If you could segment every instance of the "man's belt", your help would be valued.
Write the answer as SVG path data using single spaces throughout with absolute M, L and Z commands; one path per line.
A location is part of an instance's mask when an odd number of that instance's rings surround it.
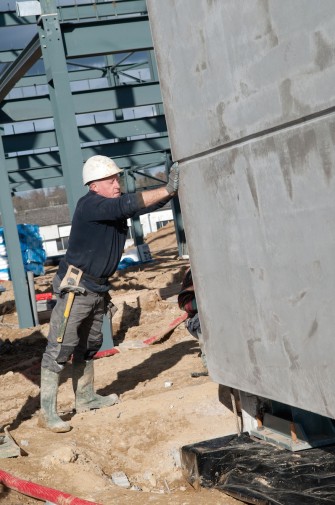
M 100 285 L 104 285 L 108 281 L 108 277 L 106 277 L 98 278 L 84 272 L 82 274 L 82 279 L 90 281 L 92 281 L 97 284 Z M 70 266 L 63 258 L 61 261 L 61 263 L 63 263 L 65 265 L 66 269 Z
M 87 274 L 84 272 L 83 271 L 82 277 L 85 281 L 85 279 L 90 280 L 94 282 L 99 285 L 105 285 L 108 280 L 108 278 L 97 278 L 88 274 Z

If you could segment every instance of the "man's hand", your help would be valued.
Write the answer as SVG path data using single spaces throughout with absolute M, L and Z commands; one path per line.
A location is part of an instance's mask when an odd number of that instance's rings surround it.
M 177 161 L 172 166 L 169 175 L 168 181 L 166 186 L 162 186 L 155 189 L 136 193 L 139 200 L 139 204 L 142 208 L 146 208 L 156 204 L 162 201 L 169 201 L 178 190 L 179 184 L 179 166 Z
M 169 175 L 168 184 L 167 182 L 166 189 L 170 195 L 178 191 L 179 183 L 179 166 L 178 162 L 175 162 L 172 166 Z

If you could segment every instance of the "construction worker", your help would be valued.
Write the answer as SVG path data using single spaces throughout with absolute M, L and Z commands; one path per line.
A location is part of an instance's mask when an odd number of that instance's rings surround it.
M 191 372 L 192 377 L 208 376 L 207 361 L 204 346 L 204 339 L 202 334 L 198 311 L 197 302 L 192 275 L 190 266 L 185 273 L 182 282 L 181 290 L 178 295 L 178 306 L 187 313 L 188 317 L 185 322 L 185 325 L 190 334 L 198 340 L 200 349 L 200 354 L 204 370 L 203 372 Z
M 72 375 L 76 412 L 111 406 L 119 401 L 115 394 L 104 397 L 94 393 L 94 378 L 93 359 L 103 343 L 102 329 L 103 317 L 106 313 L 111 300 L 108 292 L 111 288 L 108 280 L 116 270 L 123 252 L 128 230 L 127 218 L 150 212 L 165 205 L 178 192 L 179 178 L 178 162 L 172 166 L 166 186 L 151 190 L 129 194 L 121 194 L 119 176 L 122 171 L 110 158 L 103 156 L 93 156 L 87 160 L 83 167 L 83 183 L 89 187 L 89 192 L 78 201 L 73 218 L 68 248 L 64 259 L 60 262 L 58 270 L 53 280 L 53 289 L 58 298 L 51 316 L 48 343 L 41 362 L 41 406 L 38 424 L 55 432 L 68 432 L 72 427 L 58 416 L 56 407 L 60 372 L 64 369 L 66 363 L 72 355 Z M 71 298 L 73 306 L 66 308 Z

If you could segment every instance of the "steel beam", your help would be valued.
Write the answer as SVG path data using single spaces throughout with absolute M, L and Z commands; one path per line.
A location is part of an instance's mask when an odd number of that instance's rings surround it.
M 81 177 L 83 161 L 81 152 L 79 135 L 76 123 L 75 110 L 68 75 L 65 54 L 61 34 L 61 30 L 58 17 L 55 10 L 56 6 L 54 0 L 41 0 L 42 13 L 51 11 L 51 14 L 42 14 L 38 30 L 48 84 L 50 100 L 62 165 L 68 204 L 70 211 L 70 215 L 73 215 L 77 201 L 85 192 L 81 183 Z
M 65 186 L 63 177 L 61 177 L 46 179 L 33 180 L 30 182 L 23 182 L 11 183 L 11 178 L 9 177 L 11 191 L 15 194 L 16 193 L 24 191 L 29 191 L 31 190 L 53 188 L 61 186 Z
M 134 155 L 140 155 L 145 153 L 169 151 L 170 147 L 168 137 L 166 133 L 165 136 L 159 136 L 159 137 L 105 144 L 98 144 L 94 146 L 82 147 L 81 152 L 84 161 L 95 154 L 99 154 L 123 160 L 123 166 L 132 166 L 124 160 L 131 160 Z M 23 155 L 7 158 L 7 166 L 9 172 L 31 168 L 43 168 L 53 166 L 60 164 L 60 157 L 57 151 L 42 153 L 36 153 L 28 155 Z M 81 175 L 80 180 L 81 183 Z
M 106 1 L 103 3 L 97 3 L 85 5 L 59 6 L 58 11 L 59 18 L 61 22 L 74 20 L 91 19 L 89 18 L 98 19 L 105 17 L 127 15 L 147 12 L 145 0 L 121 0 L 123 1 L 114 0 Z M 11 11 L 8 8 L 8 11 L 0 13 L 0 28 L 6 26 L 12 26 L 26 24 L 32 24 L 36 23 L 36 16 L 31 16 L 22 18 L 17 16 L 15 11 Z
M 83 158 L 86 159 L 95 154 L 100 154 L 111 157 L 113 159 L 121 157 L 126 160 L 126 158 L 130 160 L 133 155 L 139 155 L 145 153 L 150 153 L 154 151 L 169 151 L 170 147 L 168 135 L 163 136 L 165 137 L 146 138 L 148 139 L 114 143 L 108 144 L 102 144 L 91 147 L 83 148 Z
M 131 86 L 125 85 L 114 88 L 104 88 L 97 90 L 92 90 L 76 92 L 72 93 L 75 111 L 75 113 L 82 114 L 108 110 L 115 110 L 121 108 L 127 108 L 159 104 L 162 100 L 160 91 L 159 82 L 153 83 L 144 83 Z M 51 104 L 49 96 L 39 96 L 37 97 L 21 99 L 12 99 L 4 101 L 2 109 L 0 113 L 0 121 L 3 123 L 47 118 L 52 116 Z
M 86 126 L 78 127 L 80 140 L 83 142 L 96 142 L 111 139 L 122 139 L 133 136 L 161 133 L 166 134 L 167 130 L 164 115 L 115 122 L 94 124 Z M 3 141 L 5 153 L 24 151 L 46 148 L 57 146 L 57 140 L 56 133 L 53 129 L 52 131 L 20 133 L 3 136 Z
M 18 181 L 22 181 L 21 175 L 25 173 L 24 180 L 31 180 L 32 185 L 37 174 L 42 178 L 54 177 L 53 169 L 61 166 L 59 153 L 55 151 L 49 153 L 19 156 L 6 159 L 6 168 L 12 182 Z M 142 168 L 148 166 L 158 166 L 165 163 L 166 155 L 167 151 L 163 150 L 161 151 L 154 151 L 121 156 L 113 158 L 121 168 Z M 84 148 L 83 155 L 85 160 L 89 157 L 98 153 L 94 148 Z M 99 154 L 103 154 L 107 155 L 103 149 L 99 149 Z M 40 173 L 33 171 L 41 169 Z M 62 174 L 61 169 L 58 174 Z M 102 148 L 105 146 L 99 146 Z
M 8 172 L 9 179 L 12 184 L 26 182 L 30 182 L 31 183 L 35 180 L 39 180 L 52 178 L 54 179 L 58 177 L 62 177 L 62 173 L 61 164 L 42 168 L 34 168 L 25 170 L 21 170 L 14 172 Z
M 6 245 L 6 249 L 11 276 L 13 285 L 16 307 L 18 314 L 19 324 L 21 328 L 30 327 L 34 326 L 34 321 L 30 303 L 29 291 L 26 274 L 24 268 L 20 244 L 12 201 L 10 188 L 6 170 L 2 169 L 6 166 L 5 154 L 3 148 L 1 137 L 1 129 L 0 131 L 0 162 L 1 166 L 0 175 L 0 208 Z
M 75 62 L 67 61 L 68 69 L 68 76 L 71 82 L 92 80 L 94 85 L 94 80 L 106 77 L 109 68 L 105 66 L 98 66 L 89 68 L 85 68 L 85 65 L 78 62 L 78 70 L 69 69 L 69 66 L 73 66 Z M 47 84 L 46 76 L 38 74 L 34 75 L 30 74 L 22 77 L 15 87 L 22 87 L 43 85 Z M 142 63 L 123 65 L 117 65 L 115 72 L 124 73 L 134 68 L 138 70 L 143 69 L 147 69 L 149 66 L 147 61 L 140 62 Z M 1 51 L 0 54 L 0 62 L 1 58 Z
M 36 22 L 36 18 L 35 16 L 31 16 L 23 18 L 21 18 L 16 15 L 16 11 L 12 11 L 8 10 L 7 12 L 0 12 L 0 28 L 5 27 L 23 25 L 35 24 Z
M 21 78 L 41 56 L 41 52 L 40 41 L 37 34 L 30 42 L 16 59 L 13 63 L 6 67 L 0 75 L 0 103 L 4 99 L 9 92 Z
M 0 52 L 0 60 L 2 64 L 7 63 L 11 63 L 15 61 L 17 57 L 19 57 L 23 49 L 23 48 L 19 49 L 13 49 L 5 51 Z
M 143 233 L 143 229 L 140 220 L 140 216 L 131 218 L 131 224 L 132 234 L 134 238 L 134 242 L 136 246 L 143 244 L 143 240 L 144 238 Z M 136 183 L 135 178 L 132 172 L 128 170 L 124 172 L 125 178 L 125 187 L 127 193 L 136 193 Z
M 73 24 L 62 24 L 62 34 L 65 52 L 67 58 L 73 58 L 83 55 L 83 48 L 85 48 L 85 56 L 117 53 L 130 51 L 151 49 L 153 47 L 148 20 L 146 16 L 128 19 L 116 19 L 104 21 L 88 22 Z M 89 44 L 86 43 L 89 39 Z

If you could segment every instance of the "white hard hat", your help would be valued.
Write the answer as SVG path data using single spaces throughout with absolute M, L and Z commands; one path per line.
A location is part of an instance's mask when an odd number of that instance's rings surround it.
M 100 155 L 96 155 L 89 158 L 85 163 L 83 167 L 83 184 L 85 185 L 93 181 L 99 180 L 122 172 L 122 171 L 116 164 L 113 160 L 105 156 Z

